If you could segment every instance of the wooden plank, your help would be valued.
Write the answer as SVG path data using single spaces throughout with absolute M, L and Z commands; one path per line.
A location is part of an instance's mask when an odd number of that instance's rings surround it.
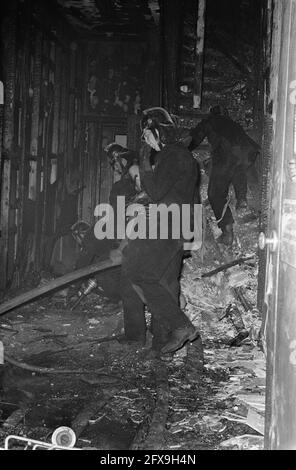
M 100 161 L 101 163 L 100 156 L 101 153 L 98 147 L 98 132 L 96 123 L 89 123 L 88 146 L 89 144 L 88 163 L 88 169 L 85 175 L 85 179 L 84 181 L 87 187 L 88 195 L 88 200 L 84 203 L 87 210 L 87 221 L 92 224 L 94 220 L 94 210 L 97 203 L 100 197 L 97 190 L 98 189 L 97 172 L 98 166 L 100 166 L 100 172 L 102 168 L 99 163 Z M 107 184 L 107 179 L 103 182 Z M 103 175 L 102 178 L 106 178 Z
M 41 224 L 39 207 L 40 195 L 41 169 L 41 157 L 39 153 L 40 149 L 39 129 L 40 113 L 41 88 L 42 74 L 42 46 L 43 36 L 41 32 L 37 31 L 36 33 L 34 59 L 33 82 L 33 107 L 31 129 L 30 156 L 37 158 L 35 181 L 33 182 L 35 193 L 35 217 L 34 232 L 33 255 L 35 268 L 38 272 L 40 265 L 40 251 L 39 253 L 41 230 Z
M 9 206 L 8 229 L 8 248 L 7 271 L 7 279 L 11 281 L 15 270 L 16 241 L 16 204 L 17 200 L 16 195 L 18 183 L 18 175 L 17 164 L 15 161 L 15 155 L 12 161 L 11 159 L 10 174 L 10 185 Z
M 40 107 L 41 88 L 42 68 L 42 59 L 41 61 L 42 53 L 42 33 L 37 31 L 35 42 L 34 64 L 33 79 L 33 106 L 32 121 L 31 136 L 30 155 L 37 158 L 38 156 L 38 145 L 39 129 Z
M 57 178 L 58 176 L 60 164 L 59 162 L 60 142 L 60 129 L 61 115 L 62 95 L 63 73 L 63 52 L 62 48 L 56 45 L 55 68 L 55 87 L 54 94 L 53 117 L 52 144 L 52 154 L 57 157 Z M 58 203 L 57 199 L 58 193 L 56 189 L 54 200 L 54 204 L 55 206 L 54 211 L 53 232 L 56 232 L 57 227 L 58 211 Z
M 203 73 L 204 51 L 205 20 L 206 0 L 198 0 L 198 16 L 196 28 L 197 37 L 195 49 L 195 73 L 193 89 L 193 109 L 201 109 L 202 95 Z
M 69 90 L 68 77 L 69 63 L 67 55 L 63 53 L 62 62 L 62 79 L 61 86 L 62 90 L 61 97 L 60 120 L 59 131 L 59 154 L 61 158 L 65 157 L 67 136 L 67 130 L 68 108 L 68 88 Z
M 280 43 L 273 45 L 280 51 L 280 55 L 275 133 L 272 171 L 269 226 L 266 235 L 270 236 L 273 230 L 278 234 L 279 242 L 274 250 L 269 244 L 267 254 L 268 263 L 265 296 L 265 301 L 268 306 L 268 310 L 266 326 L 267 334 L 267 386 L 269 390 L 266 403 L 268 412 L 266 424 L 266 447 L 271 450 L 296 449 L 296 408 L 295 404 L 296 388 L 295 360 L 296 342 L 296 318 L 295 314 L 296 304 L 295 292 L 296 288 L 296 261 L 295 238 L 296 208 L 296 187 L 295 182 L 289 173 L 289 166 L 291 159 L 296 157 L 295 143 L 296 139 L 295 130 L 295 87 L 296 65 L 295 54 L 296 32 L 296 0 L 288 0 L 282 3 L 282 12 L 281 17 L 282 31 Z
M 2 425 L 4 428 L 8 428 L 10 429 L 16 427 L 24 418 L 28 409 L 26 408 L 20 408 L 13 412 L 5 421 Z
M 40 256 L 40 260 L 43 266 L 46 251 L 45 247 L 46 243 L 46 231 L 48 224 L 48 215 L 50 214 L 49 199 L 50 171 L 50 159 L 52 144 L 52 132 L 53 110 L 54 103 L 53 88 L 53 83 L 50 82 L 50 78 L 54 77 L 51 73 L 50 66 L 51 68 L 51 62 L 49 59 L 51 53 L 52 47 L 50 42 L 47 39 L 43 44 L 43 48 L 44 56 L 48 59 L 44 59 L 43 68 L 43 83 L 47 83 L 47 87 L 44 87 L 43 106 L 44 121 L 43 132 L 43 163 L 42 167 L 43 177 L 43 206 L 41 214 L 41 230 L 40 245 L 39 249 L 41 254 Z
M 52 151 L 52 154 L 58 156 L 59 132 L 60 107 L 61 94 L 61 90 L 62 68 L 62 51 L 59 46 L 56 51 L 55 70 L 54 98 L 53 121 Z
M 26 126 L 27 104 L 26 94 L 23 94 L 23 101 L 21 102 L 22 110 L 22 118 L 20 132 L 21 156 L 20 154 L 19 168 L 17 176 L 17 203 L 16 224 L 17 228 L 16 243 L 16 265 L 18 272 L 17 274 L 19 277 L 23 267 L 25 255 L 24 252 L 24 247 L 22 242 L 23 234 L 23 222 L 25 198 L 25 169 L 26 165 L 25 142 Z M 28 80 L 28 69 L 26 66 L 26 62 L 28 58 L 28 45 L 25 44 L 22 56 L 23 62 L 21 67 L 23 71 L 22 94 L 27 90 L 29 85 Z M 20 286 L 18 278 L 16 287 Z
M 278 84 L 279 76 L 280 45 L 282 30 L 282 26 L 281 22 L 283 6 L 283 2 L 274 2 L 274 0 L 268 0 L 267 4 L 266 21 L 266 25 L 267 29 L 265 41 L 263 43 L 265 51 L 265 56 L 264 60 L 265 66 L 265 110 L 261 157 L 258 162 L 260 177 L 260 215 L 259 222 L 261 231 L 265 232 L 268 224 L 268 213 L 270 198 L 271 186 L 270 182 L 273 147 L 273 138 L 277 105 Z M 260 250 L 259 255 L 258 290 L 257 301 L 258 309 L 263 312 L 265 311 L 264 291 L 266 271 L 266 250 Z
M 89 189 L 89 177 L 90 159 L 89 136 L 90 132 L 89 127 L 89 123 L 87 122 L 85 123 L 84 142 L 84 149 L 81 155 L 81 160 L 80 164 L 82 179 L 82 183 L 84 187 L 83 191 L 80 194 L 81 198 L 79 201 L 79 205 L 81 209 L 81 213 L 79 214 L 79 218 L 88 222 L 89 222 L 89 217 L 88 202 L 90 198 Z
M 170 112 L 176 112 L 177 106 L 177 78 L 179 55 L 179 48 L 181 33 L 182 13 L 183 15 L 182 4 L 179 0 L 163 0 L 160 5 L 161 7 L 160 13 L 161 29 L 161 63 L 162 67 L 161 71 L 162 75 L 162 105 Z
M 242 403 L 248 406 L 249 407 L 254 409 L 260 413 L 264 413 L 265 409 L 265 395 L 261 395 L 252 393 L 248 394 L 240 394 L 237 396 L 237 400 Z
M 79 170 L 81 177 L 81 183 L 84 187 L 84 171 L 85 161 L 88 155 L 88 125 L 87 121 L 83 121 L 83 127 L 81 131 L 80 153 L 79 164 Z M 83 220 L 83 209 L 84 191 L 86 190 L 82 189 L 84 190 L 80 192 L 78 196 L 78 216 L 79 220 Z
M 84 277 L 90 277 L 92 274 L 121 265 L 121 260 L 118 259 L 116 260 L 107 259 L 107 260 L 84 267 L 62 276 L 54 279 L 46 284 L 19 295 L 7 301 L 0 304 L 0 315 L 14 309 L 19 306 L 31 301 L 49 292 L 64 286 L 68 284 Z
M 12 166 L 11 155 L 14 139 L 14 123 L 16 68 L 16 20 L 15 1 L 11 5 L 11 10 L 8 15 L 3 21 L 2 28 L 2 36 L 4 48 L 3 54 L 4 58 L 3 62 L 5 65 L 5 93 L 3 137 L 3 149 L 5 157 L 2 173 L 1 189 L 1 205 L 0 209 L 1 217 L 0 222 L 1 238 L 0 261 L 1 268 L 0 273 L 0 288 L 5 289 L 7 282 L 8 259 L 10 258 L 11 254 L 9 250 L 9 229 L 10 207 L 11 179 Z
M 67 138 L 66 142 L 67 150 L 66 148 L 67 160 L 67 167 L 69 170 L 72 166 L 74 155 L 74 130 L 75 108 L 75 86 L 76 64 L 76 57 L 77 43 L 71 42 L 69 49 L 69 58 L 68 81 L 69 85 L 68 94 L 68 105 L 67 128 Z
M 9 231 L 8 227 L 9 211 L 10 194 L 11 168 L 11 161 L 6 159 L 3 165 L 2 175 L 1 210 L 1 250 L 0 255 L 1 257 L 0 284 L 2 290 L 6 289 L 7 277 L 8 253 Z
M 77 438 L 79 438 L 83 432 L 88 426 L 91 419 L 95 417 L 97 413 L 103 409 L 109 399 L 102 395 L 100 398 L 96 397 L 96 399 L 90 402 L 86 403 L 86 404 L 71 423 L 71 427 L 75 433 Z
M 263 416 L 255 410 L 251 408 L 249 408 L 246 421 L 245 424 L 246 424 L 261 434 L 264 435 L 265 421 L 264 416 Z
M 0 290 L 4 289 L 6 282 L 5 277 L 6 269 L 2 263 L 4 263 L 5 253 L 5 245 L 3 242 L 2 235 L 4 235 L 0 232 L 1 233 L 0 240 L 0 262 L 3 267 L 1 270 L 0 275 Z M 4 85 L 2 81 L 0 81 L 0 141 L 2 144 L 3 134 L 3 125 L 4 105 Z M 4 164 L 2 166 L 2 145 L 0 145 L 0 167 L 1 169 Z M 2 210 L 2 205 L 0 201 L 0 215 Z M 0 231 L 1 229 L 2 220 L 0 217 Z M 2 188 L 3 181 L 0 182 Z M 0 198 L 2 195 L 0 190 L 0 192 Z
M 31 7 L 31 1 L 26 10 L 26 14 L 24 18 L 24 26 L 22 52 L 20 55 L 20 67 L 22 78 L 20 85 L 20 94 L 21 98 L 20 102 L 22 109 L 22 118 L 20 132 L 20 147 L 18 183 L 18 192 L 17 196 L 18 202 L 17 218 L 16 222 L 17 228 L 16 266 L 18 267 L 18 273 L 19 279 L 16 280 L 18 288 L 20 284 L 20 280 L 25 269 L 25 262 L 26 258 L 25 249 L 25 245 L 23 242 L 23 227 L 24 209 L 27 197 L 27 191 L 26 180 L 27 174 L 26 149 L 27 120 L 27 116 L 29 108 L 28 105 L 29 100 L 28 91 L 30 84 L 30 41 Z
M 67 164 L 69 170 L 72 166 L 73 161 L 74 145 L 74 128 L 75 106 L 75 95 L 71 92 L 69 95 L 69 100 L 68 117 L 67 124 L 68 128 L 67 133 Z

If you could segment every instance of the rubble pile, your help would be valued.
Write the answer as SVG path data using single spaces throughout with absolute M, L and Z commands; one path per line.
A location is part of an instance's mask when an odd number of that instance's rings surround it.
M 258 223 L 255 205 L 236 214 L 233 194 L 230 202 L 235 218 L 235 241 L 232 248 L 223 248 L 215 242 L 219 232 L 202 186 L 202 199 L 206 210 L 203 248 L 184 260 L 181 282 L 181 287 L 186 314 L 200 331 L 201 339 L 185 346 L 171 357 L 152 359 L 147 353 L 151 344 L 151 334 L 147 334 L 147 346 L 143 349 L 122 343 L 123 319 L 121 303 L 112 303 L 96 289 L 83 299 L 75 310 L 68 308 L 69 291 L 63 290 L 18 308 L 2 317 L 0 325 L 6 360 L 0 371 L 0 436 L 1 442 L 10 434 L 46 440 L 57 426 L 70 426 L 77 431 L 77 448 L 116 449 L 178 449 L 182 450 L 221 449 L 263 449 L 265 394 L 265 358 L 260 340 L 261 318 L 256 306 L 258 261 L 257 254 Z M 49 281 L 45 272 L 40 283 Z

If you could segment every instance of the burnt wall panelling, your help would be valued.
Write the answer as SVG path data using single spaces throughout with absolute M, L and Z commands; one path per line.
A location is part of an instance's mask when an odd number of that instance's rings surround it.
M 44 19 L 22 2 L 11 2 L 10 10 L 2 21 L 4 52 L 4 86 L 5 94 L 3 140 L 3 156 L 1 176 L 1 213 L 0 260 L 1 264 L 0 289 L 4 290 L 10 284 L 17 288 L 27 275 L 37 274 L 48 264 L 52 247 L 57 237 L 77 220 L 77 196 L 79 189 L 79 153 L 81 145 L 80 119 L 82 86 L 81 81 L 81 63 L 82 55 L 78 45 L 73 43 L 68 31 L 62 27 L 60 21 L 56 20 L 54 31 L 50 31 L 47 25 L 53 22 Z

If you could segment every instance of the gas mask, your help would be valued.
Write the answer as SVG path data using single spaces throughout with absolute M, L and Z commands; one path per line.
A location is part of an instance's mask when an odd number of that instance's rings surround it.
M 71 233 L 74 239 L 78 244 L 81 247 L 86 234 L 89 230 L 90 229 L 90 225 L 87 223 L 83 221 L 78 221 L 72 225 L 70 229 L 71 231 Z
M 127 164 L 127 160 L 118 156 L 115 156 L 114 158 L 110 163 L 114 171 L 121 175 L 124 171 Z
M 159 133 L 157 129 L 154 129 L 152 130 L 148 128 L 145 128 L 143 131 L 143 138 L 147 144 L 148 145 L 153 149 L 159 152 L 161 149 L 159 143 Z
M 143 140 L 153 149 L 158 152 L 162 150 L 167 143 L 166 135 L 176 128 L 176 124 L 172 117 L 164 108 L 158 107 L 153 107 L 143 111 L 143 116 L 141 120 L 141 124 L 142 136 Z
M 107 154 L 109 162 L 114 171 L 120 175 L 125 174 L 129 166 L 139 161 L 136 152 L 123 147 L 116 143 L 111 143 L 104 149 Z

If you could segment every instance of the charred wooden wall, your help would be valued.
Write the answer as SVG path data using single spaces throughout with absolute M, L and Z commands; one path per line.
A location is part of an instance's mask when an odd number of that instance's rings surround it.
M 48 264 L 53 244 L 79 217 L 91 222 L 95 203 L 105 201 L 113 179 L 103 150 L 106 139 L 113 139 L 116 132 L 127 134 L 128 145 L 136 149 L 140 143 L 138 111 L 147 107 L 161 105 L 182 116 L 185 125 L 195 125 L 212 104 L 225 104 L 233 118 L 240 121 L 246 128 L 255 128 L 260 140 L 260 122 L 263 91 L 260 87 L 263 72 L 258 53 L 262 45 L 262 17 L 260 13 L 267 0 L 249 0 L 218 2 L 206 0 L 206 20 L 205 47 L 197 58 L 199 13 L 204 1 L 188 0 L 161 0 L 161 23 L 159 28 L 149 29 L 143 36 L 141 42 L 117 41 L 113 38 L 77 43 L 72 40 L 75 35 L 67 25 L 65 18 L 37 6 L 48 2 L 12 0 L 2 22 L 3 68 L 2 74 L 5 87 L 4 119 L 1 164 L 1 183 L 0 290 L 12 283 L 17 286 L 27 273 L 40 270 Z M 193 109 L 198 60 L 201 81 L 199 89 L 202 100 L 200 109 Z M 239 22 L 223 21 L 232 10 Z M 261 160 L 261 169 L 266 164 Z
M 3 141 L 1 161 L 1 189 L 0 288 L 5 289 L 8 285 L 19 286 L 27 274 L 40 271 L 48 262 L 50 248 L 58 235 L 76 220 L 77 201 L 79 186 L 81 90 L 81 66 L 82 50 L 71 40 L 71 30 L 67 31 L 64 23 L 49 10 L 39 8 L 38 2 L 12 0 L 2 16 L 2 33 L 4 98 L 4 114 Z

